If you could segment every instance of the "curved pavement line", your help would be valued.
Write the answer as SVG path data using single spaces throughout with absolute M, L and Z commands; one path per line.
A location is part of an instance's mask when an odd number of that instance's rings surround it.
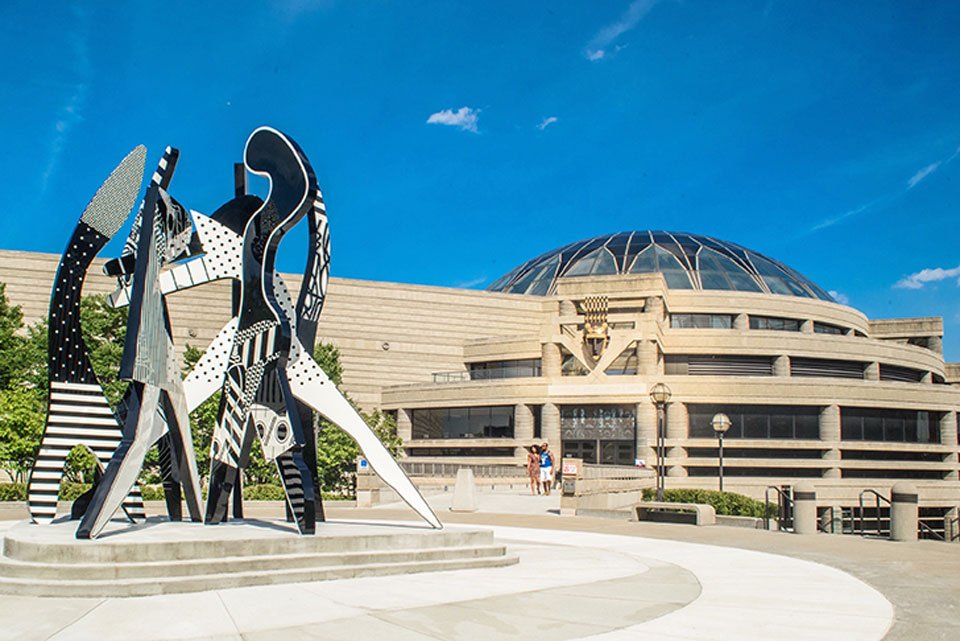
M 574 536 L 578 546 L 587 546 L 652 558 L 687 569 L 695 575 L 702 588 L 700 596 L 685 607 L 661 617 L 612 632 L 589 636 L 590 641 L 707 640 L 776 639 L 780 641 L 822 641 L 826 639 L 841 639 L 845 641 L 876 641 L 882 639 L 893 624 L 894 607 L 880 592 L 843 571 L 821 564 L 779 555 L 726 547 L 615 535 L 498 527 L 493 527 L 499 538 L 528 539 L 533 532 L 537 541 L 571 544 Z

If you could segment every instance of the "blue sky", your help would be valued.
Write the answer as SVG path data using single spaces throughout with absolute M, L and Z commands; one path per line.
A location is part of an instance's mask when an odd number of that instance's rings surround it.
M 0 122 L 8 150 L 0 156 L 0 248 L 60 252 L 80 212 L 105 177 L 132 147 L 144 142 L 152 165 L 169 143 L 183 152 L 170 192 L 188 207 L 209 213 L 232 196 L 232 162 L 239 161 L 246 136 L 257 125 L 270 124 L 293 136 L 310 157 L 324 192 L 333 233 L 333 276 L 480 288 L 529 258 L 577 239 L 615 231 L 652 228 L 703 233 L 736 242 L 781 260 L 872 317 L 944 316 L 946 359 L 960 361 L 960 254 L 957 244 L 960 173 L 960 48 L 955 44 L 960 2 L 729 2 L 654 0 L 594 2 L 386 2 L 281 0 L 210 7 L 193 2 L 76 3 L 73 7 L 7 0 L 0 11 Z M 303 242 L 296 235 L 284 242 L 281 270 L 300 271 Z

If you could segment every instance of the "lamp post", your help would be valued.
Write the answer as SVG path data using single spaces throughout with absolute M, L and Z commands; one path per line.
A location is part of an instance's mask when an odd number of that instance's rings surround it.
M 711 420 L 711 425 L 716 433 L 718 438 L 719 450 L 719 491 L 723 492 L 723 437 L 726 432 L 731 426 L 731 420 L 725 413 L 716 413 Z
M 657 383 L 651 389 L 649 394 L 657 409 L 657 445 L 656 449 L 657 457 L 657 474 L 656 478 L 657 484 L 656 497 L 658 502 L 663 500 L 664 484 L 664 470 L 665 448 L 664 442 L 665 432 L 665 406 L 669 401 L 671 397 L 671 392 L 668 386 L 662 383 Z

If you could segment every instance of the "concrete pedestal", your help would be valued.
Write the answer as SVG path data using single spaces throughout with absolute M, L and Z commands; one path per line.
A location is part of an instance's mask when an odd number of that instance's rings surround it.
M 918 496 L 916 487 L 908 483 L 900 482 L 893 485 L 892 490 L 890 516 L 890 525 L 891 539 L 897 541 L 916 541 L 918 537 Z

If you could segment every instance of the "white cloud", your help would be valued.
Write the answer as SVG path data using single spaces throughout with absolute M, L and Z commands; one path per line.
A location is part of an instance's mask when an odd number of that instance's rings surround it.
M 835 290 L 830 290 L 828 293 L 835 301 L 843 305 L 848 305 L 850 301 L 849 302 L 849 297 Z
M 951 278 L 960 277 L 960 266 L 951 269 L 935 268 L 927 268 L 903 278 L 893 285 L 894 288 L 915 289 L 921 289 L 925 284 L 939 281 Z M 960 285 L 960 280 L 957 284 Z
M 558 117 L 551 116 L 544 119 L 537 127 L 538 129 L 543 130 L 548 126 L 553 123 L 558 122 Z
M 604 27 L 591 39 L 586 48 L 584 54 L 588 60 L 595 61 L 603 59 L 606 55 L 605 49 L 624 33 L 633 29 L 649 12 L 657 4 L 658 0 L 634 0 L 618 20 Z
M 449 109 L 443 110 L 430 115 L 426 122 L 430 124 L 439 124 L 459 127 L 463 130 L 478 133 L 477 124 L 479 111 L 468 107 L 462 107 L 455 112 Z
M 908 189 L 912 189 L 914 187 L 930 174 L 937 170 L 937 168 L 941 165 L 941 161 L 937 161 L 917 171 L 915 175 L 908 180 Z
M 486 282 L 487 278 L 486 276 L 483 276 L 467 281 L 457 283 L 452 286 L 456 288 L 466 289 L 470 289 L 482 284 Z

